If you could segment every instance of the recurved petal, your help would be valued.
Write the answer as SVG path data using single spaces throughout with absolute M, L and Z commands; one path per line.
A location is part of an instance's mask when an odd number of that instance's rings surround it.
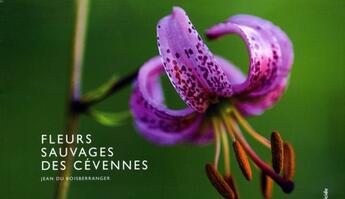
M 133 92 L 130 101 L 130 108 L 134 118 L 134 120 L 139 132 L 146 138 L 154 143 L 167 145 L 176 144 L 185 141 L 191 137 L 199 128 L 203 117 L 197 113 L 193 109 L 189 108 L 178 110 L 171 110 L 164 105 L 164 96 L 163 96 L 159 78 L 162 72 L 164 71 L 160 57 L 155 57 L 144 64 L 141 68 L 139 72 L 137 81 L 134 85 Z
M 240 84 L 246 80 L 246 77 L 240 69 L 230 62 L 222 57 L 218 56 L 215 56 L 217 62 L 218 62 L 222 69 L 225 73 L 228 79 L 232 85 Z
M 157 36 L 159 49 L 165 69 L 168 74 L 169 78 L 182 99 L 192 108 L 199 112 L 205 111 L 208 106 L 210 98 L 217 96 L 232 96 L 232 89 L 230 83 L 226 77 L 224 72 L 220 67 L 207 47 L 204 43 L 183 9 L 176 7 L 174 7 L 171 15 L 165 17 L 159 21 L 157 28 Z
M 260 115 L 261 114 L 266 110 L 272 107 L 281 97 L 285 90 L 287 86 L 288 77 L 287 77 L 281 80 L 278 85 L 275 86 L 272 90 L 265 94 L 264 95 L 251 97 L 252 96 L 242 96 L 238 98 L 234 99 L 234 105 L 243 115 L 248 116 Z
M 293 47 L 292 43 L 289 38 L 284 31 L 283 32 L 280 28 L 269 21 L 263 19 L 255 16 L 247 15 L 235 15 L 237 16 L 229 17 L 228 21 L 239 24 L 244 24 L 253 28 L 255 28 L 259 30 L 260 31 L 266 31 L 268 35 L 273 35 L 272 39 L 277 39 L 278 42 L 282 53 L 281 54 L 282 63 L 279 68 L 279 76 L 283 79 L 287 76 L 292 66 L 294 57 Z
M 228 21 L 214 26 L 207 30 L 206 35 L 212 39 L 220 37 L 229 34 L 238 34 L 245 42 L 249 52 L 250 58 L 249 70 L 247 78 L 243 83 L 233 85 L 233 89 L 236 94 L 251 96 L 261 96 L 269 92 L 288 76 L 288 72 L 291 67 L 293 56 L 292 46 L 291 43 L 285 34 L 277 27 L 265 20 L 259 18 L 246 15 L 239 15 L 230 18 Z

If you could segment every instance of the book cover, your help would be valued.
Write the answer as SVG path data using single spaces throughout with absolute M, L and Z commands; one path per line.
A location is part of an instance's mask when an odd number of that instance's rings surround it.
M 229 0 L 209 1 L 205 0 L 173 1 L 139 0 L 66 0 L 56 1 L 34 0 L 0 0 L 0 54 L 0 198 L 7 199 L 33 198 L 38 199 L 148 198 L 152 199 L 219 198 L 292 198 L 344 199 L 345 165 L 343 130 L 345 126 L 345 58 L 344 0 L 237 1 Z

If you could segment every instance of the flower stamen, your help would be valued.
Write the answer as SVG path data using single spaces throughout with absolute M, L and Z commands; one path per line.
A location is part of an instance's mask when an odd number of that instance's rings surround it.
M 267 199 L 271 198 L 273 189 L 273 186 L 272 179 L 263 172 L 261 172 L 260 177 L 261 182 L 260 183 L 261 187 L 261 191 L 265 199 Z
M 234 192 L 227 182 L 225 180 L 218 172 L 214 165 L 208 164 L 206 164 L 205 168 L 208 178 L 212 184 L 216 189 L 224 198 L 231 199 L 235 199 L 235 195 Z
M 232 108 L 232 112 L 236 119 L 250 135 L 259 142 L 261 143 L 268 148 L 271 148 L 271 144 L 270 141 L 255 131 L 251 126 L 244 118 L 240 113 L 239 111 L 238 111 L 234 108 Z
M 233 146 L 236 156 L 236 158 L 239 164 L 241 170 L 246 179 L 249 181 L 252 179 L 252 171 L 249 163 L 248 158 L 240 143 L 236 140 L 233 142 Z
M 220 131 L 218 122 L 216 117 L 212 117 L 212 122 L 214 130 L 214 134 L 215 150 L 214 161 L 214 165 L 217 170 L 218 166 L 220 154 L 220 149 L 221 145 L 220 134 L 221 133 Z
M 295 154 L 292 145 L 288 143 L 284 143 L 284 168 L 283 166 L 284 171 L 283 174 L 286 179 L 291 180 L 293 178 L 295 171 Z
M 275 172 L 279 174 L 283 167 L 284 156 L 283 147 L 283 141 L 279 133 L 277 132 L 273 132 L 271 135 L 271 143 L 272 161 L 272 165 Z
M 226 176 L 230 176 L 230 159 L 229 146 L 228 139 L 226 133 L 226 131 L 223 125 L 219 122 L 221 133 L 222 142 L 223 150 L 224 164 L 225 170 L 225 174 Z
M 234 193 L 235 197 L 235 199 L 239 199 L 239 194 L 236 188 L 233 176 L 229 175 L 230 176 L 224 176 L 224 179 L 229 186 L 230 186 Z
M 222 113 L 222 118 L 226 127 L 228 131 L 233 131 L 244 150 L 258 167 L 267 175 L 271 177 L 283 190 L 285 193 L 289 193 L 293 190 L 294 186 L 293 182 L 280 176 L 267 165 L 253 150 L 248 143 L 242 134 L 236 123 L 232 118 L 226 117 L 226 114 Z

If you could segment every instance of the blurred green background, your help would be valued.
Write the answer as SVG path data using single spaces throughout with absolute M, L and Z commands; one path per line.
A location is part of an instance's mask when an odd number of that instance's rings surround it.
M 288 91 L 274 109 L 265 112 L 262 116 L 249 119 L 252 125 L 267 137 L 272 129 L 279 129 L 285 139 L 294 144 L 297 156 L 296 189 L 291 195 L 284 195 L 279 187 L 275 186 L 274 198 L 323 198 L 323 190 L 328 188 L 329 198 L 345 198 L 345 158 L 344 153 L 345 103 L 345 38 L 345 0 L 296 0 L 282 1 L 270 0 L 252 1 L 218 0 L 161 1 L 153 0 L 92 0 L 91 5 L 83 81 L 83 92 L 97 87 L 113 74 L 124 75 L 136 69 L 149 58 L 158 54 L 155 29 L 157 21 L 162 17 L 169 14 L 173 5 L 178 5 L 184 8 L 201 35 L 206 28 L 235 14 L 244 13 L 256 15 L 269 20 L 280 26 L 289 36 L 294 43 L 295 59 Z M 64 131 L 64 118 L 71 62 L 71 51 L 74 23 L 74 1 L 68 0 L 53 1 L 39 0 L 0 0 L 0 56 L 0 194 L 1 198 L 52 198 L 55 186 L 54 182 L 39 182 L 42 175 L 54 175 L 56 172 L 41 172 L 40 167 L 40 134 L 45 133 L 58 134 Z M 213 160 L 213 145 L 202 147 L 183 145 L 171 147 L 162 147 L 149 143 L 136 133 L 131 121 L 120 127 L 111 128 L 100 125 L 88 117 L 82 117 L 80 133 L 93 133 L 93 144 L 97 146 L 112 146 L 116 149 L 114 158 L 127 160 L 144 159 L 149 160 L 149 170 L 134 172 L 84 172 L 74 174 L 110 175 L 113 180 L 106 182 L 72 182 L 70 192 L 70 199 L 88 198 L 220 198 L 208 181 L 204 172 L 204 164 Z M 245 70 L 248 63 L 248 56 L 243 42 L 237 36 L 230 36 L 221 40 L 207 43 L 212 51 L 231 60 Z M 232 164 L 242 198 L 261 198 L 257 173 L 252 182 L 245 181 L 236 164 Z M 130 92 L 129 87 L 98 106 L 100 110 L 115 111 L 125 110 Z M 261 156 L 269 160 L 269 151 L 251 141 Z M 178 99 L 174 93 L 170 92 L 174 99 Z

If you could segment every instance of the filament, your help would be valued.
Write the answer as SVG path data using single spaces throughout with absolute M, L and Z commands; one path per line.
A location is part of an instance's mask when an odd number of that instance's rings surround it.
M 217 117 L 212 117 L 212 122 L 214 130 L 214 136 L 215 148 L 214 163 L 216 170 L 218 167 L 218 165 L 220 153 L 220 147 L 221 143 L 220 138 L 220 132 L 218 122 L 216 118 Z
M 268 148 L 271 148 L 271 144 L 270 141 L 255 131 L 251 126 L 243 117 L 234 107 L 232 112 L 233 112 L 235 117 L 247 132 L 258 141 Z
M 220 128 L 221 132 L 222 141 L 224 161 L 225 173 L 226 176 L 230 176 L 230 159 L 229 146 L 228 139 L 226 134 L 226 130 L 223 125 L 224 124 L 219 123 Z

